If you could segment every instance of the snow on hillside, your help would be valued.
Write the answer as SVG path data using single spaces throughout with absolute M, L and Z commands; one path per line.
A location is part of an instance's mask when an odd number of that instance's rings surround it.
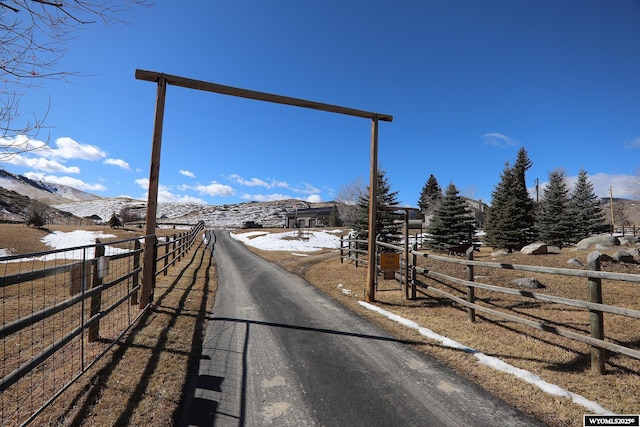
M 159 223 L 168 222 L 194 224 L 202 220 L 209 227 L 239 227 L 244 221 L 255 221 L 260 223 L 265 227 L 282 227 L 285 223 L 286 215 L 292 208 L 293 204 L 309 206 L 305 202 L 286 200 L 269 202 L 250 202 L 219 206 L 190 203 L 158 203 L 157 214 Z M 53 206 L 58 209 L 69 212 L 80 217 L 88 217 L 96 214 L 106 222 L 113 213 L 120 214 L 123 208 L 129 208 L 142 219 L 146 214 L 146 201 L 124 198 L 112 198 L 59 204 Z
M 84 201 L 88 200 L 99 199 L 100 197 L 77 189 L 72 187 L 60 184 L 47 183 L 40 181 L 36 181 L 20 175 L 15 175 L 0 169 L 0 187 L 13 191 L 17 193 L 35 200 L 44 201 L 52 203 L 60 203 L 70 201 Z

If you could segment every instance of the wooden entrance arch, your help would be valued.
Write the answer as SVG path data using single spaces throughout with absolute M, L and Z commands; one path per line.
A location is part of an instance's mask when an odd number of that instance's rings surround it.
M 164 112 L 167 85 L 173 85 L 186 88 L 263 101 L 360 117 L 372 119 L 368 227 L 369 225 L 368 241 L 369 253 L 374 254 L 376 230 L 375 225 L 377 202 L 377 174 L 378 124 L 380 120 L 389 122 L 393 121 L 393 116 L 289 97 L 233 87 L 156 72 L 136 69 L 135 74 L 135 79 L 148 81 L 157 83 L 157 93 L 149 182 L 145 235 L 143 275 L 143 282 L 140 301 L 140 307 L 146 306 L 151 301 L 155 280 L 154 266 L 155 262 L 155 235 L 161 147 Z M 367 291 L 365 297 L 366 301 L 375 302 L 375 259 L 370 259 L 367 265 Z

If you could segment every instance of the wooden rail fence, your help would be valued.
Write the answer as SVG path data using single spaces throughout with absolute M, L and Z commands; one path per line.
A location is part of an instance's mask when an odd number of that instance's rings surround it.
M 561 268 L 480 261 L 473 260 L 473 247 L 468 249 L 464 258 L 438 255 L 418 251 L 415 244 L 411 250 L 407 251 L 402 247 L 376 241 L 376 254 L 380 248 L 391 249 L 401 254 L 401 266 L 407 267 L 411 273 L 403 275 L 401 267 L 396 278 L 404 285 L 406 298 L 414 300 L 419 289 L 421 293 L 434 293 L 456 302 L 466 308 L 469 322 L 475 322 L 476 312 L 485 313 L 512 322 L 591 345 L 591 369 L 602 375 L 605 371 L 605 350 L 611 351 L 640 360 L 640 351 L 606 340 L 604 318 L 605 313 L 628 317 L 636 320 L 640 319 L 640 310 L 611 305 L 603 304 L 602 285 L 603 280 L 626 282 L 633 284 L 640 283 L 640 275 L 636 274 L 609 272 L 601 271 L 601 254 L 595 250 L 588 255 L 586 269 Z M 518 296 L 526 299 L 581 309 L 589 313 L 590 325 L 590 335 L 581 334 L 545 321 L 528 319 L 479 304 L 475 294 L 476 289 L 502 294 Z M 577 277 L 585 279 L 588 292 L 588 300 L 581 300 L 527 290 L 504 287 L 479 282 L 474 274 L 475 267 Z M 365 241 L 341 237 L 340 254 L 341 261 L 352 260 L 356 265 L 368 262 L 368 251 L 354 247 Z M 431 260 L 465 266 L 466 278 L 453 277 L 420 264 L 420 260 Z M 451 291 L 421 281 L 419 277 L 432 279 L 431 283 L 451 283 L 463 286 L 466 290 L 466 296 L 454 295 Z

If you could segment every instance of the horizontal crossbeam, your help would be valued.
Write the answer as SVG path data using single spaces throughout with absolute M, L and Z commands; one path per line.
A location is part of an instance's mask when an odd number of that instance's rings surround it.
M 245 98 L 288 105 L 342 114 L 359 117 L 372 119 L 376 118 L 381 121 L 391 122 L 393 119 L 393 115 L 382 114 L 328 104 L 311 101 L 274 94 L 233 87 L 209 82 L 151 71 L 136 69 L 135 74 L 135 78 L 139 80 L 157 82 L 161 79 L 165 79 L 167 84 L 177 86 Z

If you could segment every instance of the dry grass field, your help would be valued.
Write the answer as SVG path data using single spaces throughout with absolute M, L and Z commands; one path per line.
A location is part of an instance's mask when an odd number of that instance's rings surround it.
M 159 282 L 156 292 L 156 305 L 104 360 L 64 394 L 38 420 L 38 425 L 175 425 L 180 415 L 180 406 L 188 374 L 199 354 L 199 344 L 206 319 L 210 315 L 216 287 L 215 268 L 207 251 L 200 247 L 190 253 Z M 468 322 L 465 308 L 449 301 L 427 289 L 419 292 L 417 300 L 407 301 L 397 282 L 380 280 L 376 305 L 411 320 L 437 333 L 538 376 L 544 380 L 591 400 L 616 413 L 640 413 L 640 361 L 613 354 L 608 355 L 605 376 L 592 373 L 589 364 L 589 346 L 479 313 L 475 323 Z M 415 347 L 450 366 L 462 375 L 476 382 L 510 404 L 533 415 L 548 426 L 581 426 L 586 409 L 567 397 L 551 395 L 511 375 L 499 372 L 479 363 L 473 354 L 445 346 L 361 306 L 366 280 L 366 269 L 347 262 L 341 264 L 336 251 L 327 250 L 300 257 L 287 252 L 252 251 L 300 276 L 348 308 L 371 320 L 400 338 L 413 342 Z M 497 310 L 510 310 L 523 317 L 558 325 L 575 332 L 588 333 L 589 315 L 581 310 L 478 290 L 475 295 L 481 303 Z M 508 287 L 513 277 L 535 277 L 547 286 L 539 292 L 586 300 L 587 295 L 586 279 L 511 271 L 475 268 L 476 281 Z M 640 330 L 638 321 L 605 315 L 605 331 L 608 340 L 640 350 Z M 500 263 L 531 264 L 565 267 L 568 259 L 573 258 L 585 262 L 588 251 L 579 252 L 564 249 L 562 254 L 531 256 L 515 253 L 497 259 Z M 603 281 L 604 303 L 640 310 L 637 284 Z M 457 277 L 465 277 L 465 267 L 422 259 L 424 266 Z M 41 231 L 22 227 L 15 237 L 23 241 L 27 232 L 33 235 L 35 243 L 20 243 L 27 248 L 37 248 Z M 602 270 L 640 274 L 639 266 L 605 263 Z M 452 284 L 432 283 L 428 284 L 462 296 L 465 290 Z M 483 249 L 474 259 L 492 262 L 490 250 Z M 0 228 L 0 248 L 8 246 L 6 229 Z

